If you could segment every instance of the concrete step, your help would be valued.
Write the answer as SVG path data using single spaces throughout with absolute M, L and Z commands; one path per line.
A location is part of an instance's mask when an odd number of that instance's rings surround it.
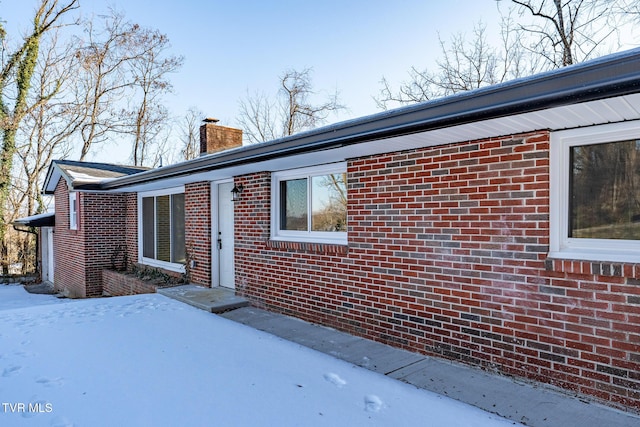
M 193 306 L 212 313 L 220 313 L 234 309 L 248 306 L 249 302 L 245 299 L 236 295 L 234 290 L 220 287 L 210 288 L 190 284 L 173 287 L 157 289 L 157 293 Z

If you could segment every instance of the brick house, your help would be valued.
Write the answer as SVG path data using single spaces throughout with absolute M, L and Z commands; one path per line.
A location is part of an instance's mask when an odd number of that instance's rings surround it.
M 102 296 L 101 276 L 103 268 L 109 268 L 115 253 L 126 244 L 119 234 L 126 235 L 126 227 L 135 227 L 135 211 L 129 215 L 128 211 L 136 207 L 127 204 L 128 195 L 120 193 L 113 194 L 95 190 L 98 183 L 147 170 L 147 168 L 129 167 L 108 164 L 65 160 L 56 160 L 50 165 L 45 181 L 49 183 L 55 181 L 54 191 L 48 191 L 55 197 L 55 217 L 52 236 L 53 248 L 47 254 L 53 259 L 47 264 L 55 266 L 52 277 L 48 276 L 55 287 L 71 297 Z
M 640 189 L 640 67 L 640 50 L 633 50 L 543 74 L 333 125 L 266 143 L 214 151 L 238 144 L 238 131 L 205 122 L 201 130 L 203 156 L 187 162 L 86 183 L 69 180 L 59 162 L 53 162 L 43 190 L 55 196 L 55 286 L 78 296 L 101 296 L 103 289 L 97 270 L 106 267 L 115 250 L 125 251 L 127 260 L 189 275 L 191 282 L 207 286 L 226 286 L 249 299 L 253 305 L 295 316 L 410 350 L 460 361 L 492 370 L 549 384 L 629 410 L 640 410 Z M 79 202 L 74 214 L 69 212 L 69 200 Z

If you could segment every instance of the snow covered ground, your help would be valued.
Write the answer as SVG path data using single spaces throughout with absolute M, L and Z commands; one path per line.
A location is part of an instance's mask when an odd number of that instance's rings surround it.
M 155 294 L 126 297 L 80 300 L 59 300 L 52 296 L 27 294 L 21 286 L 0 285 L 0 426 L 369 426 L 458 426 L 471 427 L 508 426 L 514 423 L 453 400 L 410 386 L 306 348 Z

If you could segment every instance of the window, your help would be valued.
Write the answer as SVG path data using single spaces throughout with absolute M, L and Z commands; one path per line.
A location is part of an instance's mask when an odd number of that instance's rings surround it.
M 629 122 L 553 133 L 551 141 L 551 170 L 550 253 L 552 257 L 601 261 L 640 262 L 640 123 Z
M 79 200 L 78 202 L 77 192 L 73 191 L 69 193 L 69 229 L 74 230 L 78 230 L 78 206 Z
M 310 242 L 347 244 L 347 203 L 346 164 L 332 165 L 278 172 L 272 175 L 272 239 Z
M 173 270 L 183 271 L 186 260 L 185 237 L 185 226 L 184 189 L 173 189 L 174 192 L 160 192 L 140 194 L 139 199 L 140 236 L 139 251 L 142 255 L 143 263 Z

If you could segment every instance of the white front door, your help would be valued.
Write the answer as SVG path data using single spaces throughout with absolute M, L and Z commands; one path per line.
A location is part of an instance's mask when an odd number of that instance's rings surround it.
M 211 220 L 217 221 L 217 229 L 214 236 L 215 250 L 217 253 L 217 272 L 218 286 L 234 289 L 235 285 L 234 252 L 234 208 L 231 191 L 233 187 L 233 182 L 217 183 L 215 186 L 217 190 L 217 209 L 211 213 L 218 217 Z

